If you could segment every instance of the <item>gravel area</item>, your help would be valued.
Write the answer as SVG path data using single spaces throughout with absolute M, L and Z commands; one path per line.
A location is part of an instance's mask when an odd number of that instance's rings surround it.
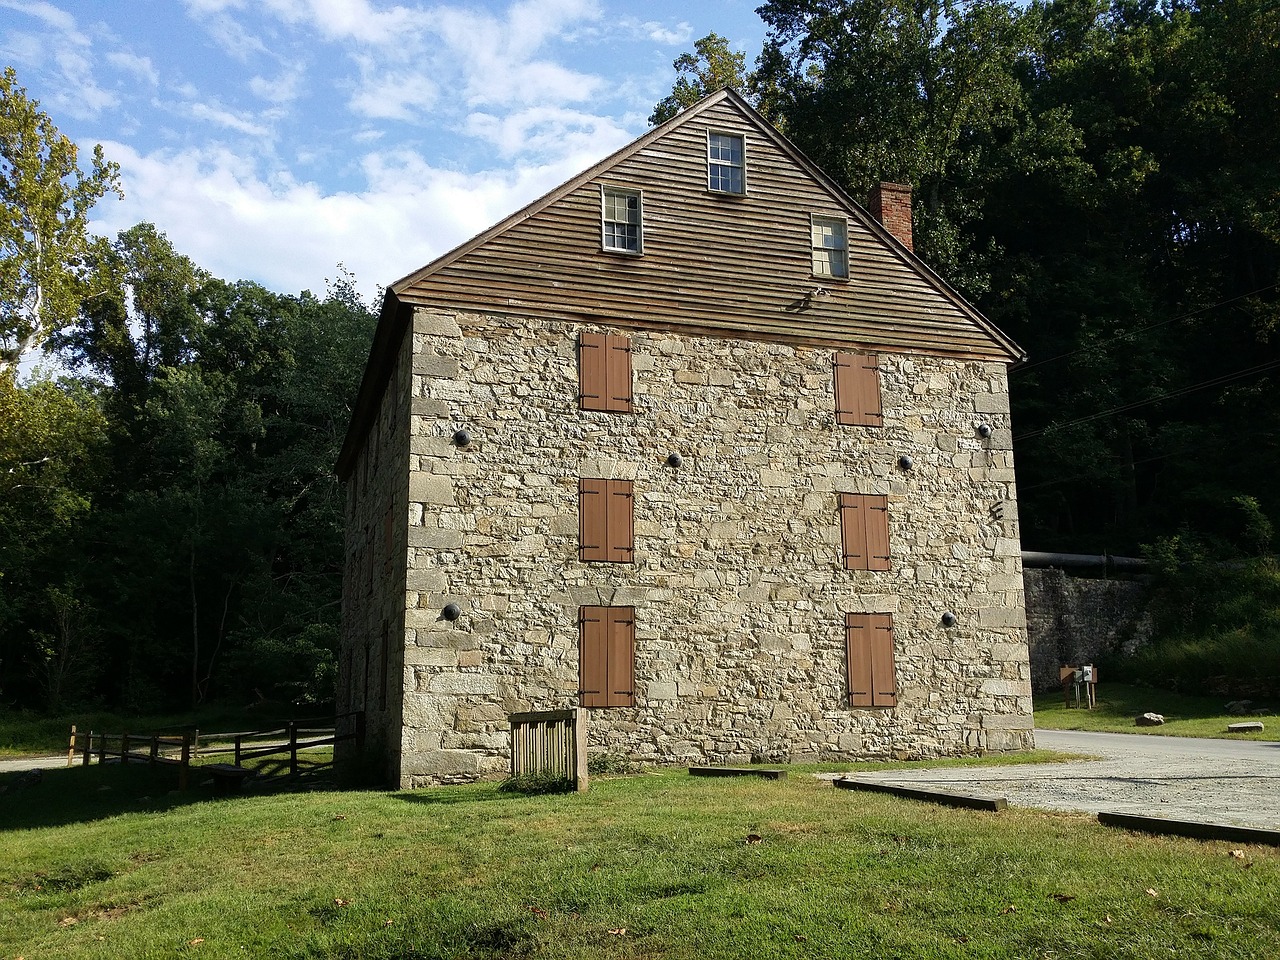
M 1037 747 L 1099 758 L 1062 763 L 855 773 L 860 779 L 1002 796 L 1012 805 L 1054 810 L 1122 813 L 1280 830 L 1280 743 L 1037 730 Z

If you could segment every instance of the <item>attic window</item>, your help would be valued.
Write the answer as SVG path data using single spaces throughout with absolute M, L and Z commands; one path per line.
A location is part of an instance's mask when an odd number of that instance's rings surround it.
M 845 219 L 813 216 L 811 220 L 812 248 L 812 265 L 813 275 L 821 277 L 848 278 L 848 254 L 847 225 Z
M 745 194 L 744 142 L 743 136 L 708 132 L 708 189 L 714 192 L 733 194 Z
M 642 227 L 642 198 L 639 191 L 602 187 L 602 250 L 636 254 L 643 254 Z

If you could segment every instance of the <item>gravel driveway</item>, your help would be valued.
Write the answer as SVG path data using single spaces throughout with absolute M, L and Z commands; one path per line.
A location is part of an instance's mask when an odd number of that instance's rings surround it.
M 1011 805 L 1093 813 L 1105 811 L 1280 830 L 1280 743 L 1042 730 L 1035 731 L 1039 748 L 1091 755 L 1099 760 L 994 767 L 933 769 L 856 774 L 860 779 L 965 791 L 1006 797 Z

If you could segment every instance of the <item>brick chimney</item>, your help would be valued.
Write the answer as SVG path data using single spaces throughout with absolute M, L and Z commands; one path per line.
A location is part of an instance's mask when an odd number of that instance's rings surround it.
M 882 182 L 872 189 L 868 203 L 868 207 L 873 216 L 909 250 L 913 250 L 912 229 L 912 212 L 911 189 L 909 185 Z

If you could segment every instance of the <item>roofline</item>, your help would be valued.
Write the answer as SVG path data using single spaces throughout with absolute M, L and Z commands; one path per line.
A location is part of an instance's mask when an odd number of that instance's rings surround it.
M 727 87 L 708 95 L 645 134 L 425 266 L 397 280 L 386 289 L 377 330 L 344 442 L 335 467 L 340 479 L 345 480 L 351 475 L 367 423 L 390 375 L 396 349 L 411 323 L 412 308 L 398 299 L 401 291 L 441 270 L 512 227 L 533 216 L 635 154 L 674 129 L 692 121 L 707 110 L 727 100 L 742 109 L 745 117 L 803 170 L 841 201 L 862 225 L 880 238 L 883 242 L 1004 350 L 1012 364 L 1025 361 L 1027 353 L 993 324 L 768 121 L 738 93 Z

